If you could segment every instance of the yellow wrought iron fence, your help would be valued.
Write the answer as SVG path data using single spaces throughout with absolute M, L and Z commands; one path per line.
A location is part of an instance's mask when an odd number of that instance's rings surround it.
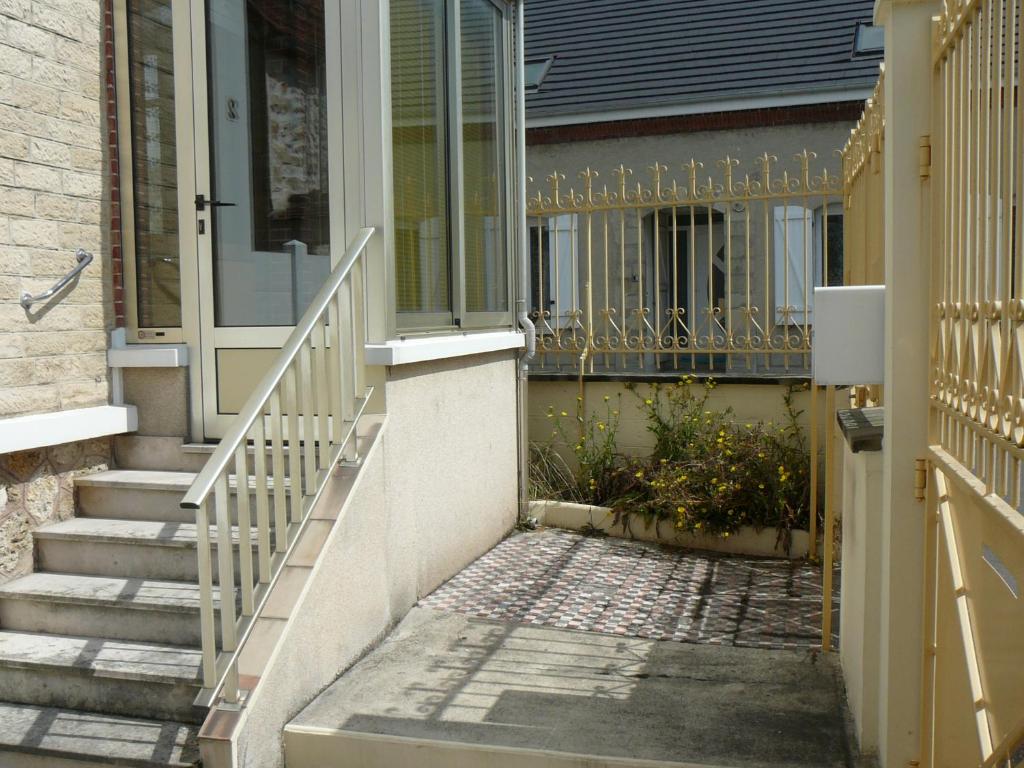
M 884 66 L 872 96 L 866 101 L 864 110 L 842 152 L 844 195 L 844 262 L 844 281 L 846 285 L 879 285 L 884 283 L 884 221 L 885 201 L 882 168 L 885 123 L 884 106 Z
M 930 457 L 934 472 L 927 517 L 922 765 L 1017 766 L 1024 752 L 1024 689 L 1021 685 L 1020 653 L 1024 624 L 1021 602 L 1024 583 L 1024 519 L 1021 515 L 1024 450 L 1024 262 L 1021 257 L 1024 125 L 1018 90 L 1024 71 L 1020 50 L 1024 5 L 1020 0 L 948 0 L 934 26 L 931 196 L 932 292 L 930 414 Z
M 532 313 L 538 329 L 538 368 L 579 372 L 726 373 L 809 372 L 814 286 L 842 284 L 842 176 L 805 150 L 787 168 L 773 155 L 763 154 L 745 171 L 737 158 L 726 157 L 706 176 L 704 164 L 693 159 L 673 170 L 659 162 L 651 166 L 647 183 L 633 180 L 634 171 L 621 165 L 613 171 L 610 187 L 592 168 L 579 173 L 579 184 L 567 187 L 565 174 L 555 171 L 547 177 L 548 189 L 533 191 L 528 200 L 532 273 Z
M 884 240 L 885 192 L 883 172 L 885 120 L 884 107 L 885 65 L 880 68 L 879 78 L 871 98 L 866 101 L 864 110 L 842 152 L 844 201 L 843 256 L 844 285 L 880 285 L 885 283 Z M 850 394 L 851 402 L 858 407 L 882 404 L 881 387 L 877 385 L 853 386 Z

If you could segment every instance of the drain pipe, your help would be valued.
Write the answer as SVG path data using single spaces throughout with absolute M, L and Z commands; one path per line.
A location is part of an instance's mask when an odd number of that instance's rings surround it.
M 519 261 L 518 276 L 517 316 L 518 324 L 525 334 L 526 348 L 519 360 L 517 382 L 517 404 L 519 428 L 519 519 L 521 523 L 527 522 L 529 515 L 529 447 L 528 422 L 528 375 L 529 363 L 536 353 L 536 331 L 534 323 L 530 320 L 527 309 L 527 297 L 529 293 L 529 234 L 526 213 L 527 184 L 526 179 L 526 117 L 525 94 L 525 0 L 518 0 L 516 20 L 516 87 L 517 139 L 518 225 L 517 248 Z

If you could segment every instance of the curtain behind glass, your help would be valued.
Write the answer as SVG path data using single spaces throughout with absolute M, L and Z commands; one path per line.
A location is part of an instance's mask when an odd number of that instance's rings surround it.
M 443 0 L 391 0 L 394 203 L 396 230 L 396 268 L 397 310 L 402 313 L 450 313 L 451 307 L 447 156 L 446 148 L 447 132 L 445 77 L 445 17 Z
M 508 310 L 508 277 L 505 203 L 502 193 L 505 187 L 504 84 L 502 45 L 502 15 L 489 0 L 461 0 L 461 69 L 463 142 L 464 230 L 466 309 L 470 312 L 500 312 Z
M 136 0 L 127 4 L 129 50 L 132 170 L 134 209 L 135 258 L 138 326 L 144 328 L 179 327 L 181 323 L 179 243 L 178 234 L 177 177 L 173 55 L 171 20 L 171 0 Z

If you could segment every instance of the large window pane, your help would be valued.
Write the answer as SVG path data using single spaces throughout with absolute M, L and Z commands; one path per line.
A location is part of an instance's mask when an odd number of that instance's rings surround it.
M 213 196 L 231 205 L 214 209 L 215 318 L 217 326 L 286 326 L 296 324 L 330 272 L 325 30 L 323 0 L 208 0 L 208 58 Z
M 501 12 L 488 0 L 461 0 L 461 65 L 463 148 L 464 232 L 466 308 L 470 312 L 499 312 L 508 310 L 508 282 L 506 220 L 503 192 L 505 187 L 504 84 Z
M 443 0 L 391 0 L 394 201 L 396 236 L 396 270 L 397 310 L 402 313 L 451 313 L 448 197 L 445 40 L 445 14 Z
M 134 205 L 135 263 L 137 296 L 137 323 L 142 328 L 175 327 L 181 326 L 180 277 L 176 169 L 173 52 L 171 23 L 171 0 L 134 0 L 127 4 L 129 49 L 132 170 Z

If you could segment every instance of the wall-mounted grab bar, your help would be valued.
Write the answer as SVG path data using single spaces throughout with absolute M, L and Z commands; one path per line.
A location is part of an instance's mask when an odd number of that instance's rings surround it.
M 77 261 L 76 266 L 72 269 L 48 290 L 34 296 L 26 291 L 22 293 L 20 303 L 23 308 L 29 309 L 34 303 L 48 299 L 53 296 L 65 287 L 93 261 L 93 255 L 80 247 L 75 254 Z

